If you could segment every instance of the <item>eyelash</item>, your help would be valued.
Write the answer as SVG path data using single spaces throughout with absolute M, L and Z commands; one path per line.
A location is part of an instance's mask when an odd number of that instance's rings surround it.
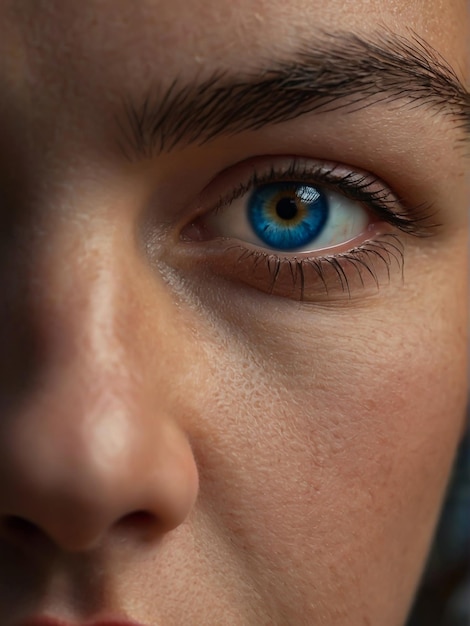
M 335 281 L 343 294 L 351 298 L 351 288 L 348 267 L 354 269 L 362 286 L 365 286 L 364 273 L 373 280 L 374 285 L 379 289 L 379 278 L 373 262 L 378 261 L 384 265 L 389 280 L 392 265 L 396 263 L 400 270 L 402 279 L 404 274 L 404 243 L 397 234 L 387 232 L 366 241 L 354 248 L 341 253 L 322 255 L 307 253 L 279 254 L 238 244 L 224 248 L 228 251 L 238 249 L 237 266 L 249 263 L 255 272 L 263 263 L 270 280 L 265 290 L 270 294 L 277 293 L 276 286 L 281 275 L 289 275 L 292 288 L 291 294 L 281 294 L 302 301 L 306 300 L 306 286 L 308 282 L 308 271 L 312 270 L 323 286 L 325 295 L 330 295 L 331 280 Z M 348 171 L 344 174 L 345 167 L 337 164 L 308 164 L 295 157 L 284 169 L 272 164 L 269 171 L 260 174 L 255 169 L 247 181 L 240 184 L 227 195 L 220 197 L 211 213 L 218 213 L 237 199 L 249 193 L 254 188 L 267 183 L 289 181 L 321 186 L 342 194 L 348 199 L 360 203 L 377 216 L 378 221 L 385 222 L 403 233 L 419 238 L 431 237 L 441 225 L 432 221 L 434 214 L 432 205 L 421 204 L 412 208 L 404 208 L 404 203 L 375 176 L 358 171 Z
M 384 264 L 389 280 L 391 267 L 395 260 L 403 278 L 404 262 L 404 245 L 396 235 L 388 233 L 383 235 L 381 240 L 368 241 L 361 245 L 346 252 L 331 256 L 317 257 L 308 256 L 304 258 L 292 257 L 282 257 L 269 253 L 245 249 L 240 246 L 234 246 L 234 248 L 243 249 L 238 259 L 239 263 L 252 258 L 253 267 L 257 268 L 260 263 L 264 263 L 271 278 L 268 293 L 273 294 L 278 278 L 284 270 L 288 270 L 293 289 L 297 291 L 299 301 L 305 301 L 305 289 L 307 282 L 307 270 L 311 268 L 323 285 L 326 295 L 329 295 L 329 286 L 330 280 L 327 276 L 326 266 L 332 269 L 331 275 L 339 281 L 341 291 L 351 297 L 352 294 L 348 274 L 344 266 L 346 264 L 355 270 L 363 288 L 365 285 L 364 277 L 361 270 L 365 270 L 374 283 L 377 289 L 379 288 L 379 278 L 370 259 L 378 259 Z
M 293 159 L 288 168 L 278 169 L 273 165 L 268 173 L 261 175 L 254 171 L 248 181 L 240 184 L 227 196 L 220 198 L 213 211 L 217 212 L 237 199 L 248 193 L 254 187 L 269 183 L 287 181 L 304 182 L 328 187 L 334 191 L 338 191 L 351 200 L 359 202 L 373 210 L 377 216 L 403 232 L 418 237 L 429 237 L 440 224 L 430 222 L 434 214 L 431 205 L 423 204 L 411 209 L 403 209 L 401 200 L 392 193 L 379 179 L 372 175 L 359 172 L 350 171 L 342 176 L 334 173 L 341 168 L 337 165 L 327 166 L 323 165 L 309 166 L 301 163 L 300 159 Z M 377 189 L 372 190 L 375 185 Z

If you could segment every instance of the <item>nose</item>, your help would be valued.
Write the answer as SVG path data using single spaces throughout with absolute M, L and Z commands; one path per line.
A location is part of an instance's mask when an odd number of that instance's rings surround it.
M 14 291 L 14 306 L 4 307 L 3 326 L 9 329 L 4 341 L 2 372 L 9 360 L 16 364 L 17 380 L 23 370 L 29 372 L 27 383 L 16 380 L 17 395 L 12 403 L 12 377 L 1 388 L 3 413 L 0 428 L 0 521 L 3 529 L 34 528 L 64 550 L 74 552 L 92 549 L 114 533 L 125 532 L 145 540 L 173 529 L 185 521 L 196 500 L 198 485 L 197 468 L 185 428 L 188 387 L 181 397 L 186 373 L 185 345 L 172 302 L 162 283 L 130 262 L 122 241 L 105 244 L 95 232 L 87 238 L 87 250 L 61 261 L 61 245 L 49 246 L 49 252 L 38 252 L 34 260 L 34 280 L 29 267 L 21 270 L 27 289 Z

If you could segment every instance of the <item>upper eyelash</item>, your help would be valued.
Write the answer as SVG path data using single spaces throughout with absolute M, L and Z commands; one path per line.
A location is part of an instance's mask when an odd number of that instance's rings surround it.
M 280 169 L 272 165 L 270 171 L 261 175 L 255 170 L 248 180 L 240 184 L 226 197 L 221 198 L 213 210 L 217 212 L 237 199 L 241 197 L 257 186 L 272 182 L 291 180 L 295 182 L 306 182 L 310 184 L 325 185 L 334 191 L 338 191 L 351 200 L 359 202 L 371 209 L 381 218 L 401 231 L 416 237 L 425 238 L 433 235 L 442 224 L 432 221 L 436 212 L 431 203 L 425 203 L 406 209 L 402 200 L 398 197 L 377 178 L 371 174 L 351 171 L 345 174 L 338 174 L 339 165 L 330 166 L 301 164 L 298 159 L 293 159 L 288 168 Z M 380 187 L 374 189 L 379 183 Z

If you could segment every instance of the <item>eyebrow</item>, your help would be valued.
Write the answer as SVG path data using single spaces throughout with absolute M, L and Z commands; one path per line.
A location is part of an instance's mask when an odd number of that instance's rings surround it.
M 400 103 L 403 107 L 414 108 L 420 107 L 451 118 L 458 128 L 462 130 L 463 139 L 470 140 L 470 95 L 456 73 L 441 55 L 415 33 L 410 38 L 389 32 L 369 41 L 351 33 L 327 34 L 315 43 L 304 42 L 296 52 L 285 59 L 271 60 L 256 70 L 246 71 L 241 75 L 233 75 L 226 71 L 216 71 L 207 79 L 183 84 L 176 78 L 164 94 L 159 87 L 150 89 L 138 103 L 127 97 L 122 99 L 122 115 L 117 116 L 120 133 L 119 145 L 129 160 L 146 159 L 183 145 L 195 144 L 202 145 L 219 137 L 258 130 L 265 126 L 283 123 L 313 112 L 331 112 L 342 108 L 350 112 L 381 104 Z

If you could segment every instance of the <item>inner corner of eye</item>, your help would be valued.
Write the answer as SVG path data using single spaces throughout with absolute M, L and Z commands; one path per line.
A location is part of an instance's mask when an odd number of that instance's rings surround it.
M 211 236 L 206 225 L 203 220 L 199 219 L 195 219 L 185 226 L 182 229 L 179 236 L 180 240 L 186 242 L 203 241 L 207 240 Z

